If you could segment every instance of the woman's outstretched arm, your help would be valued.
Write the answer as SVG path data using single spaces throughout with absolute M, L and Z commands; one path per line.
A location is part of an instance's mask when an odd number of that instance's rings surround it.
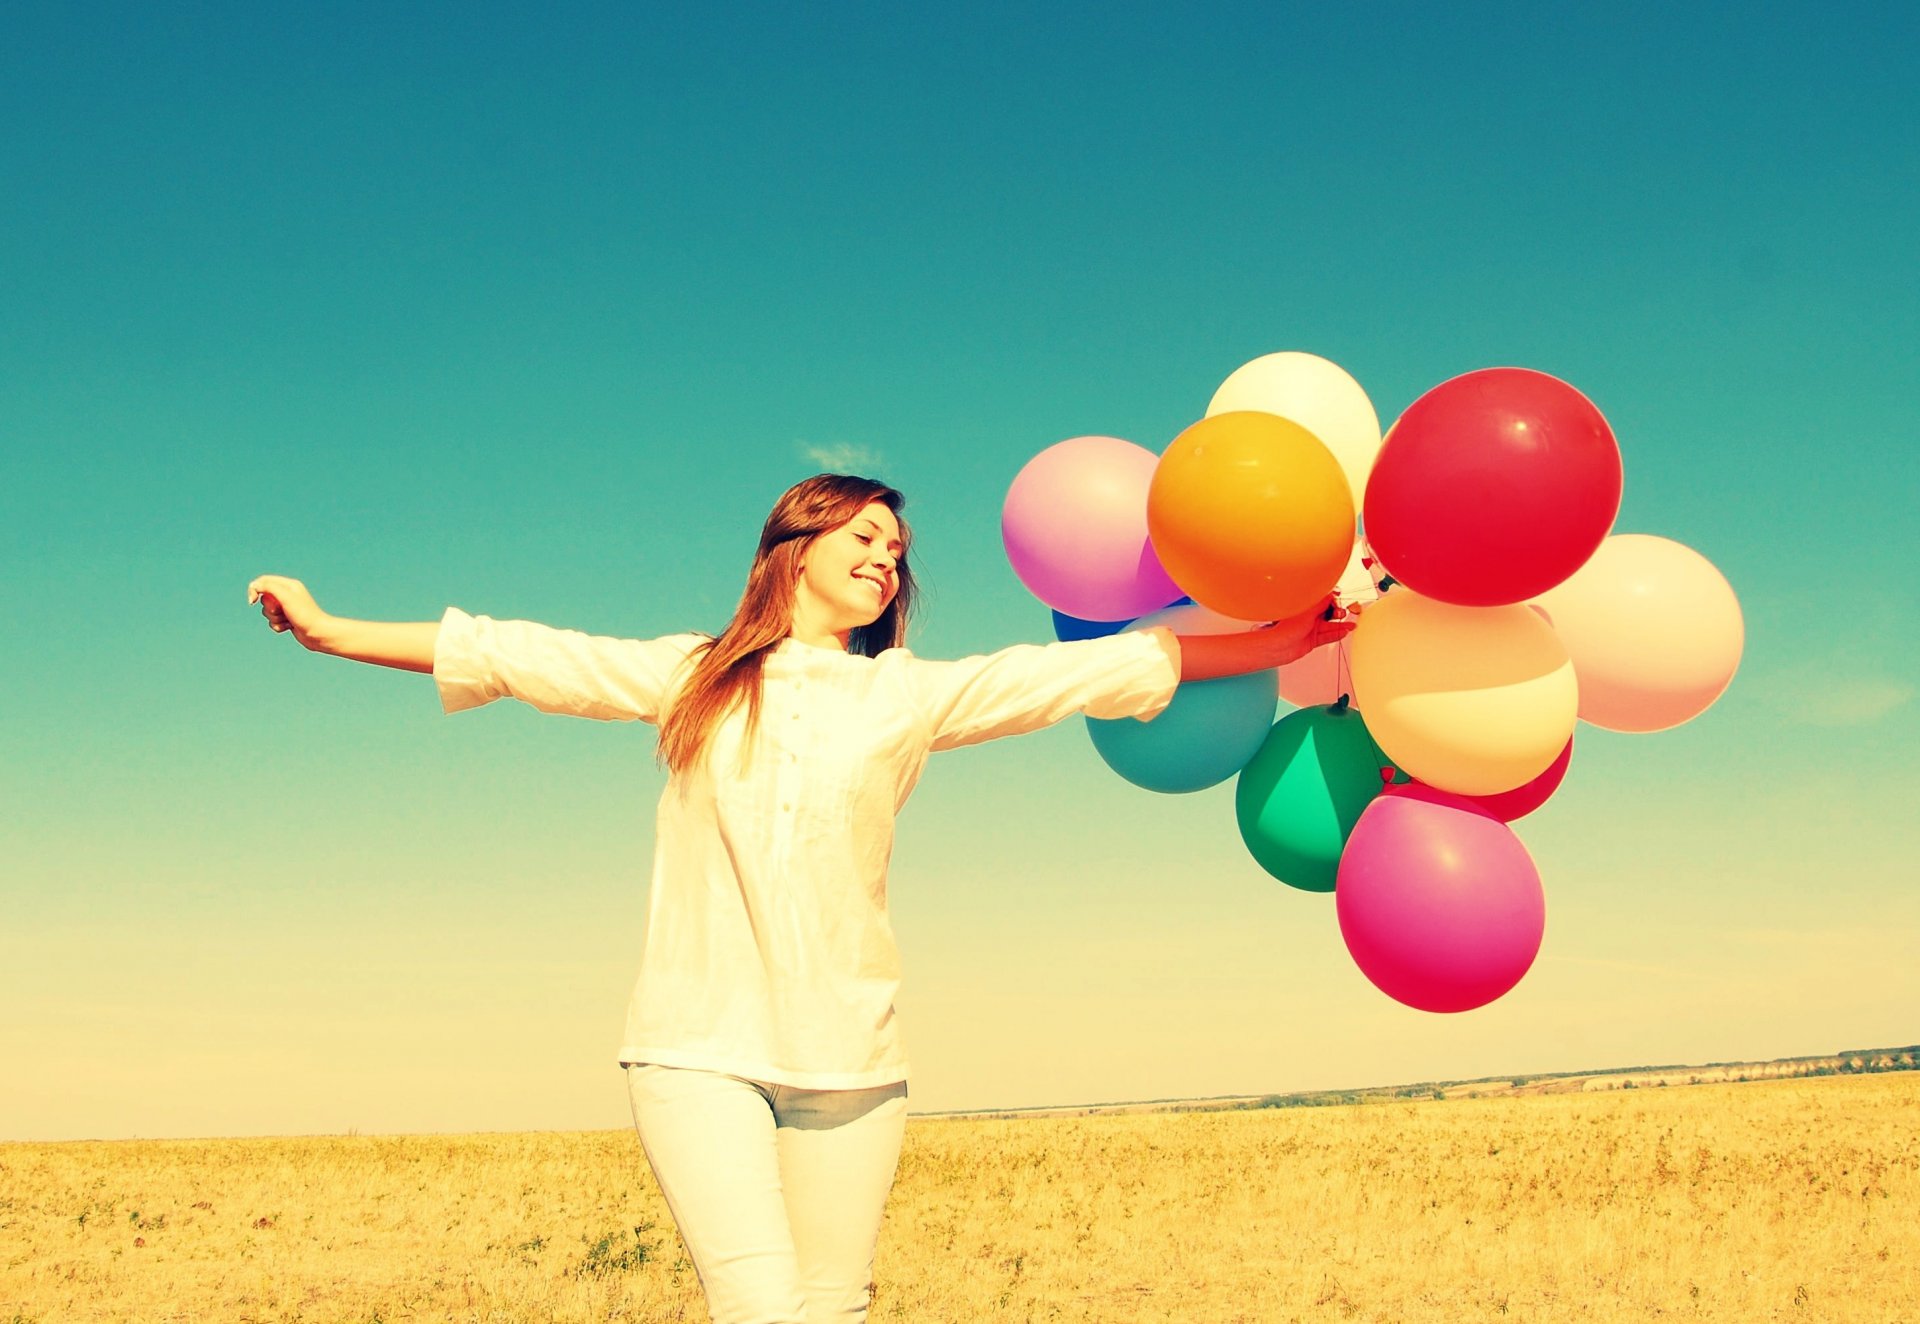
M 368 663 L 427 674 L 432 674 L 440 622 L 371 622 L 335 617 L 322 610 L 304 584 L 286 576 L 264 575 L 253 580 L 248 587 L 248 603 L 259 603 L 266 620 L 276 632 L 291 632 L 306 649 Z
M 1336 642 L 1355 628 L 1347 613 L 1329 598 L 1308 612 L 1245 633 L 1217 635 L 1178 635 L 1181 681 L 1203 680 L 1274 668 L 1296 660 L 1324 644 Z

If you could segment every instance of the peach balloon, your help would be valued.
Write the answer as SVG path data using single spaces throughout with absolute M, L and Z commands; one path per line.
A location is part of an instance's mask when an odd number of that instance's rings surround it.
M 1525 785 L 1554 764 L 1572 735 L 1580 700 L 1573 666 L 1562 643 L 1540 614 L 1524 604 L 1471 608 L 1445 603 L 1396 587 L 1365 611 L 1348 640 L 1355 699 L 1378 743 L 1399 768 L 1426 785 L 1464 795 L 1492 795 Z
M 1653 732 L 1684 723 L 1709 707 L 1730 684 L 1743 652 L 1744 624 L 1737 598 L 1725 577 L 1704 556 L 1682 544 L 1654 535 L 1622 534 L 1606 538 L 1592 557 L 1567 580 L 1534 600 L 1565 645 L 1579 680 L 1579 717 L 1596 726 L 1620 732 Z
M 1271 414 L 1236 410 L 1203 419 L 1182 432 L 1159 459 L 1147 496 L 1147 522 L 1155 555 L 1176 584 L 1200 604 L 1239 620 L 1274 621 L 1311 609 L 1336 585 L 1353 547 L 1355 514 L 1346 478 L 1334 455 L 1303 426 Z

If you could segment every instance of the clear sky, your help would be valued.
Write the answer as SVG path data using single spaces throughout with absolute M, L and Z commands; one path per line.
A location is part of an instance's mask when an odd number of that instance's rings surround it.
M 1920 1039 L 1916 800 L 1914 356 L 1920 320 L 1916 18 L 1908 7 L 1788 5 L 1728 18 L 1684 7 L 1296 6 L 446 6 L 42 4 L 0 19 L 0 690 L 0 1138 L 623 1126 L 614 1050 L 640 943 L 657 771 L 650 728 L 550 719 L 508 703 L 447 719 L 425 679 L 307 655 L 244 604 L 252 575 L 296 574 L 342 615 L 427 619 L 446 606 L 636 636 L 723 624 L 772 497 L 819 467 L 871 470 L 906 490 L 927 597 L 915 651 L 949 657 L 1048 634 L 998 546 L 998 504 L 1022 463 L 1063 437 L 1104 432 L 1161 449 L 1245 359 L 1298 348 L 1343 364 L 1389 420 L 1425 388 L 1470 368 L 1517 363 L 1571 380 L 1609 415 L 1626 459 L 1620 530 L 1665 534 L 1708 555 L 1741 595 L 1749 642 L 1734 688 L 1700 720 L 1654 737 L 1583 731 L 1561 795 L 1518 827 L 1547 882 L 1548 937 L 1529 979 L 1487 1010 L 1445 1018 L 1403 1009 L 1368 986 L 1341 946 L 1330 900 L 1274 884 L 1239 844 L 1230 788 L 1158 798 L 1108 773 L 1076 719 L 1049 733 L 938 758 L 902 820 L 892 879 L 918 1109 L 942 1109 L 1292 1089 L 1815 1052 Z

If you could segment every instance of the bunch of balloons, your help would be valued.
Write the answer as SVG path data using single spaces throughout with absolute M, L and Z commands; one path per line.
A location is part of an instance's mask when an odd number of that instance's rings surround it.
M 1235 803 L 1242 840 L 1264 870 L 1299 890 L 1333 893 L 1343 939 L 1360 970 L 1387 995 L 1424 1011 L 1465 1011 L 1501 997 L 1531 968 L 1545 929 L 1539 872 L 1509 825 L 1551 797 L 1570 766 L 1576 720 L 1615 731 L 1652 733 L 1700 714 L 1729 686 L 1745 643 L 1741 611 L 1727 580 L 1698 552 L 1659 536 L 1611 533 L 1623 491 L 1620 449 L 1601 412 L 1573 386 L 1536 370 L 1492 367 L 1453 378 L 1419 396 L 1382 438 L 1377 413 L 1357 381 L 1314 354 L 1283 351 L 1243 364 L 1217 390 L 1205 414 L 1158 454 L 1117 437 L 1079 436 L 1041 451 L 1014 478 L 1003 509 L 1002 535 L 1015 574 L 1052 610 L 1059 639 L 1167 625 L 1185 635 L 1242 631 L 1311 609 L 1331 592 L 1358 617 L 1354 633 L 1274 672 L 1184 683 L 1153 722 L 1088 720 L 1095 750 L 1123 778 L 1157 792 L 1192 792 L 1237 776 Z

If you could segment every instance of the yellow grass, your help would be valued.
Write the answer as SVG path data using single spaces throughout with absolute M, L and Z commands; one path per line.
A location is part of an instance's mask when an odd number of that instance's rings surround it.
M 1920 1321 L 1920 1072 L 1528 1098 L 1226 1113 L 912 1122 L 880 1252 L 875 1320 L 1245 1321 L 1698 1320 Z M 630 1133 L 0 1145 L 0 1321 L 704 1321 L 697 1283 Z

